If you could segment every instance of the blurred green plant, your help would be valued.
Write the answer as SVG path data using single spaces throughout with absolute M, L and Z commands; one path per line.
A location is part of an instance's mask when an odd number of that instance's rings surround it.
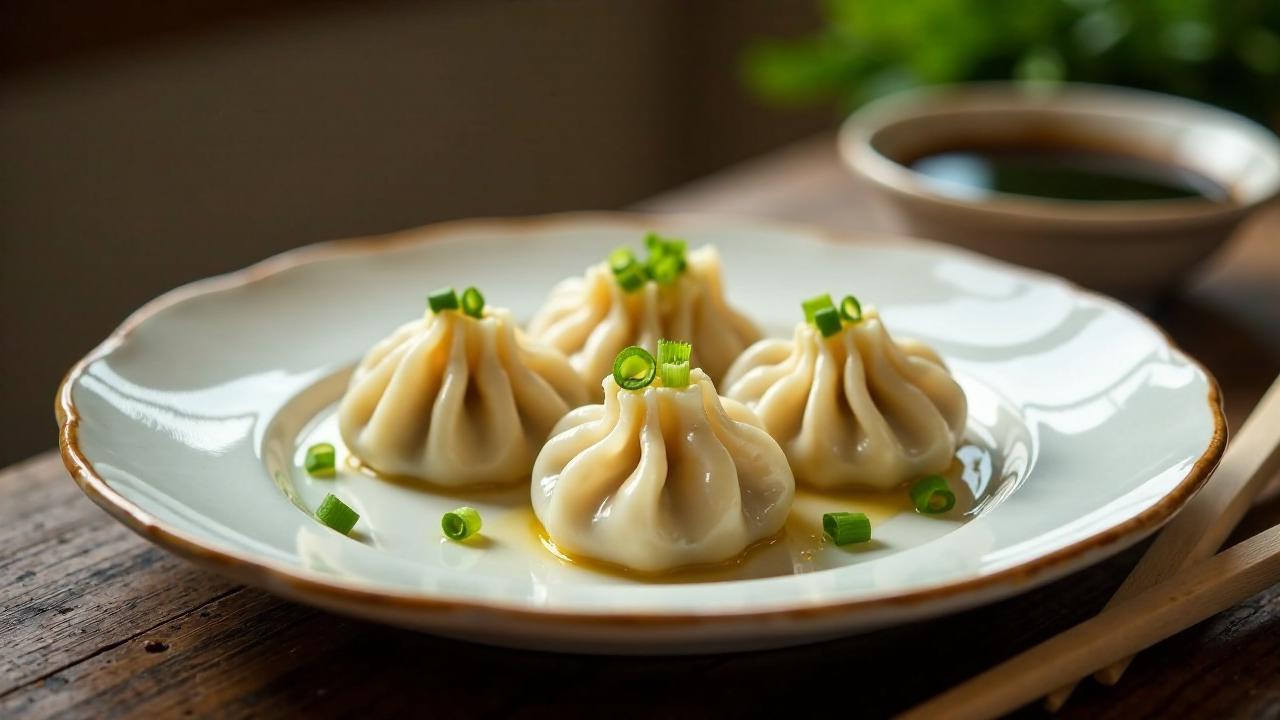
M 1280 0 L 821 0 L 826 24 L 816 36 L 794 41 L 771 40 L 750 47 L 742 61 L 747 83 L 762 98 L 780 104 L 803 104 L 835 99 L 848 109 L 885 94 L 912 86 L 982 79 L 1065 80 L 1123 85 L 1183 95 L 1231 109 L 1274 127 L 1280 126 Z

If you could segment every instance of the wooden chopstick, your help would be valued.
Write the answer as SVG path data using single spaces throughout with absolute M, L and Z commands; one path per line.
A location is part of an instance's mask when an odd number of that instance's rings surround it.
M 1179 571 L 1213 555 L 1236 527 L 1258 495 L 1280 468 L 1280 378 L 1277 378 L 1232 440 L 1221 464 L 1206 485 L 1167 525 L 1108 603 L 1107 607 L 1131 597 Z M 1095 666 L 1095 678 L 1107 685 L 1112 685 L 1119 680 L 1132 658 L 1124 657 L 1100 670 Z M 1052 712 L 1060 708 L 1070 696 L 1080 678 L 1073 678 L 1071 682 L 1046 696 L 1045 707 Z
M 1013 710 L 1103 664 L 1122 659 L 1242 601 L 1280 581 L 1280 525 L 1277 525 L 1152 587 L 1116 604 L 1093 618 L 902 714 L 903 719 L 944 717 L 957 720 L 993 717 Z

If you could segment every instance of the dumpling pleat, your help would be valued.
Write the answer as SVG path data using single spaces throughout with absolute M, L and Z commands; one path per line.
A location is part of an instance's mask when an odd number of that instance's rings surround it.
M 759 330 L 746 316 L 731 308 L 724 296 L 719 254 L 709 245 L 686 254 L 687 268 L 672 285 L 662 286 L 649 281 L 639 290 L 627 294 L 620 288 L 607 264 L 601 263 L 588 268 L 583 278 L 564 281 L 557 285 L 529 324 L 529 335 L 567 354 L 591 397 L 599 401 L 599 381 L 611 371 L 614 357 L 626 346 L 638 345 L 654 353 L 658 339 L 680 340 L 693 343 L 693 365 L 705 370 L 715 381 L 721 378 L 732 362 L 746 347 L 761 337 Z
M 638 391 L 623 391 L 608 377 L 604 383 L 605 405 L 578 409 L 563 419 L 535 462 L 531 494 L 534 510 L 553 541 L 573 553 L 645 571 L 659 571 L 692 564 L 725 561 L 759 540 L 780 531 L 794 497 L 794 481 L 781 448 L 760 426 L 753 413 L 738 402 L 726 411 L 709 378 L 695 368 L 689 387 L 678 389 L 654 386 Z
M 550 348 L 522 344 L 509 313 L 496 307 L 480 318 L 469 318 L 458 312 L 447 312 L 405 325 L 371 350 L 355 371 L 339 408 L 339 426 L 344 441 L 357 457 L 377 471 L 448 485 L 502 483 L 527 479 L 539 446 L 559 419 L 587 398 L 569 361 Z
M 827 489 L 859 485 L 886 489 L 947 467 L 964 430 L 967 408 L 963 392 L 934 350 L 912 340 L 900 347 L 888 333 L 874 308 L 868 308 L 860 322 L 847 324 L 839 334 L 826 339 L 808 323 L 798 324 L 792 341 L 762 341 L 746 351 L 727 373 L 727 396 L 743 401 L 758 414 L 766 430 L 783 446 L 799 481 Z

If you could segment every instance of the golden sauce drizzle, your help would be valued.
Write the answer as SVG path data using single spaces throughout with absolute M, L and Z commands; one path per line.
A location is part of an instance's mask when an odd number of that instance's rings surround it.
M 806 573 L 848 564 L 848 555 L 883 548 L 875 539 L 875 527 L 898 515 L 915 512 L 909 496 L 909 484 L 887 491 L 862 489 L 841 491 L 797 487 L 793 504 L 783 529 L 773 536 L 757 541 L 729 560 L 718 563 L 689 566 L 656 573 L 639 571 L 604 561 L 573 554 L 555 544 L 528 504 L 528 485 L 489 484 L 453 488 L 412 477 L 381 473 L 349 453 L 344 463 L 348 469 L 409 489 L 464 500 L 480 498 L 487 502 L 510 505 L 515 509 L 487 524 L 485 534 L 508 539 L 536 554 L 549 553 L 559 562 L 588 571 L 641 582 L 677 584 L 734 581 Z M 957 505 L 946 517 L 958 518 L 974 506 L 976 500 L 970 490 L 982 458 L 988 459 L 983 485 L 990 479 L 994 453 L 983 445 L 968 443 L 957 448 L 957 456 L 967 453 L 971 466 L 956 457 L 943 473 L 957 498 Z M 868 543 L 841 547 L 833 545 L 821 529 L 822 514 L 836 512 L 863 512 L 871 520 L 873 539 Z
M 366 464 L 351 453 L 346 459 L 345 464 L 349 470 L 407 489 L 465 501 L 477 499 L 500 504 L 528 503 L 529 487 L 527 483 L 500 484 L 496 483 L 477 484 L 455 487 L 441 485 L 416 477 L 385 473 Z
M 828 512 L 862 512 L 867 514 L 874 527 L 900 513 L 913 511 L 905 490 L 821 493 L 799 488 L 783 531 L 756 542 L 734 557 L 723 562 L 688 566 L 662 572 L 644 572 L 569 552 L 555 544 L 530 507 L 513 511 L 513 519 L 502 522 L 524 526 L 520 544 L 547 551 L 560 562 L 589 571 L 637 581 L 676 584 L 743 580 L 804 573 L 835 566 L 835 562 L 823 562 L 823 553 L 863 552 L 880 547 L 874 542 L 857 546 L 838 547 L 829 543 L 821 528 L 821 516 Z

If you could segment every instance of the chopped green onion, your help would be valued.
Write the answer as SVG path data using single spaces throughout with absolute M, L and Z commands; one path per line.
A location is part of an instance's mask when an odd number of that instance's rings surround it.
M 658 351 L 657 360 L 659 367 L 659 376 L 664 387 L 675 388 L 683 388 L 688 386 L 689 382 L 691 347 L 690 343 L 661 339 L 658 342 Z
M 637 263 L 636 257 L 630 248 L 623 246 L 617 248 L 610 253 L 608 261 L 611 269 L 615 274 L 624 270 Z
M 619 272 L 628 268 L 636 263 L 636 253 L 631 251 L 630 247 L 623 245 L 609 253 L 609 268 L 615 273 Z
M 660 369 L 660 376 L 663 387 L 680 389 L 689 386 L 690 368 L 689 362 L 676 364 L 668 363 L 661 364 Z
M 650 260 L 649 272 L 652 278 L 661 285 L 669 285 L 676 280 L 684 269 L 684 261 L 682 257 L 671 256 L 667 255 L 655 258 Z
M 482 317 L 485 304 L 485 299 L 478 289 L 474 287 L 468 287 L 463 293 L 461 299 L 461 308 L 465 314 L 474 318 L 478 318 Z
M 686 243 L 682 240 L 665 238 L 655 233 L 649 233 L 645 239 L 646 246 L 649 252 L 649 256 L 646 265 L 649 277 L 661 284 L 669 284 L 675 281 L 686 268 Z
M 834 308 L 830 294 L 823 294 L 812 298 L 803 302 L 802 307 L 804 311 L 806 321 L 814 324 L 816 313 L 823 308 Z
M 644 286 L 648 279 L 643 266 L 637 262 L 633 262 L 631 265 L 627 266 L 621 270 L 614 270 L 615 278 L 622 290 L 627 293 L 633 292 Z
M 691 355 L 691 344 L 687 342 L 659 339 L 657 347 L 658 351 L 657 360 L 660 363 L 671 363 L 675 364 L 689 362 Z
M 945 478 L 937 474 L 927 476 L 916 482 L 910 489 L 910 496 L 917 511 L 926 514 L 939 514 L 947 512 L 954 507 L 956 499 Z
M 856 543 L 862 543 L 871 540 L 871 524 L 867 515 L 863 513 L 838 512 L 824 514 L 822 520 L 824 532 L 839 546 Z
M 624 389 L 633 390 L 644 388 L 652 383 L 656 375 L 657 365 L 652 355 L 643 348 L 636 346 L 631 346 L 622 350 L 616 358 L 613 368 L 613 376 L 617 384 Z
M 333 477 L 336 472 L 336 452 L 334 446 L 329 443 L 321 443 L 310 446 L 307 450 L 304 465 L 307 474 L 317 477 Z
M 833 307 L 826 307 L 819 309 L 815 312 L 813 322 L 816 328 L 822 333 L 823 337 L 830 337 L 840 332 L 842 328 L 842 323 L 839 312 Z
M 646 236 L 645 240 L 646 246 L 651 255 L 667 255 L 683 257 L 687 248 L 685 241 L 677 239 L 665 238 L 656 233 L 650 232 Z
M 343 534 L 348 534 L 359 519 L 359 515 L 334 495 L 328 494 L 317 509 L 314 516 L 323 524 Z
M 862 318 L 862 309 L 860 303 L 857 298 L 851 295 L 846 295 L 841 303 L 840 310 L 841 317 L 850 322 L 859 322 Z
M 446 310 L 457 310 L 460 304 L 455 289 L 448 287 L 436 291 L 428 296 L 428 304 L 432 313 L 439 313 Z
M 480 514 L 473 507 L 464 506 L 443 514 L 441 525 L 444 536 L 452 540 L 458 541 L 467 539 L 478 533 L 482 526 Z

